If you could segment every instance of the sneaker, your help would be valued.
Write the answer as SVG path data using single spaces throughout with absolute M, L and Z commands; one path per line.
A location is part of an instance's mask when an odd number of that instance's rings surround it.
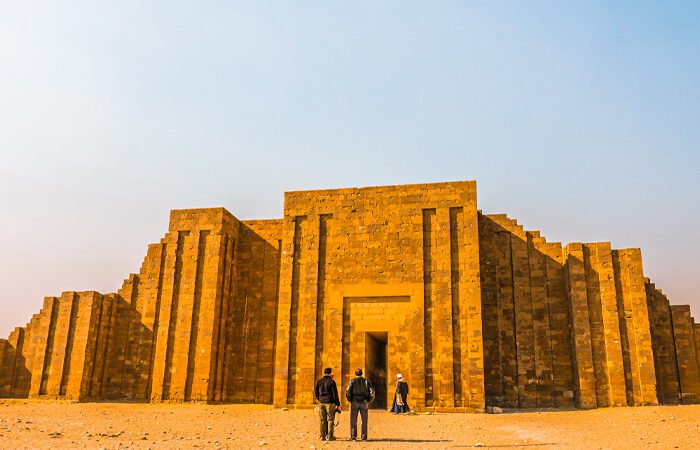
M 327 441 L 334 441 L 337 439 L 333 436 L 329 436 L 327 439 Z
M 325 441 L 326 440 L 326 436 L 321 436 L 320 439 L 321 441 Z

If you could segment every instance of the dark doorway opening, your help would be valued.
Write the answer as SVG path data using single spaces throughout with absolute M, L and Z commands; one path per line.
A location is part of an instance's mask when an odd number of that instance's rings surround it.
M 387 409 L 387 347 L 388 333 L 384 332 L 367 332 L 365 335 L 365 363 L 366 377 L 372 384 L 376 393 L 375 401 L 371 403 L 370 407 L 374 409 Z

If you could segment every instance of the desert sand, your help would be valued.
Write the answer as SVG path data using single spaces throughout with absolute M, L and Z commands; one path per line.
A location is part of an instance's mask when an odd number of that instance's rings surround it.
M 587 411 L 506 411 L 502 414 L 419 414 L 407 416 L 396 416 L 384 411 L 370 411 L 370 433 L 368 442 L 349 442 L 349 418 L 347 412 L 341 413 L 336 442 L 322 442 L 318 439 L 317 416 L 313 410 L 286 410 L 260 405 L 148 404 L 106 403 L 76 403 L 22 400 L 1 400 L 0 405 L 0 447 L 5 448 L 230 448 L 299 448 L 303 449 L 392 448 L 514 448 L 535 449 L 580 448 L 602 449 L 633 448 L 683 449 L 700 448 L 700 405 L 596 409 Z

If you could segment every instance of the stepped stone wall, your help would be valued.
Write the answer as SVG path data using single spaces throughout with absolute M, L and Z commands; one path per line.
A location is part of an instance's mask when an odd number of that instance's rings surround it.
M 657 397 L 660 403 L 667 404 L 680 404 L 680 383 L 678 369 L 678 362 L 676 354 L 674 331 L 672 325 L 672 319 L 670 303 L 662 291 L 658 290 L 655 285 L 647 280 L 646 286 L 650 317 L 653 348 L 656 372 Z
M 688 306 L 671 305 L 666 295 L 644 276 L 640 249 L 613 249 L 609 243 L 553 243 L 504 215 L 478 212 L 475 181 L 285 193 L 283 219 L 240 221 L 223 208 L 172 210 L 167 234 L 149 247 L 139 273 L 131 274 L 116 293 L 70 292 L 46 298 L 40 311 L 0 342 L 0 397 L 167 402 L 261 403 L 304 408 L 314 404 L 313 386 L 325 366 L 334 367 L 342 388 L 357 367 L 364 368 L 379 390 L 376 405 L 387 405 L 395 388 L 394 374 L 401 371 L 411 384 L 411 403 L 420 411 L 483 411 L 486 406 L 517 408 L 583 408 L 700 403 L 700 324 L 695 323 Z
M 653 286 L 643 276 L 641 254 L 638 249 L 613 250 L 609 243 L 572 243 L 563 247 L 558 243 L 548 243 L 537 231 L 529 232 L 505 215 L 480 215 L 480 231 L 486 383 L 486 404 L 508 407 L 568 407 L 591 408 L 612 406 L 658 404 L 657 386 L 666 383 L 664 396 L 674 389 L 668 373 L 675 367 L 669 357 L 668 341 L 672 338 L 668 313 L 665 317 L 657 304 Z M 654 353 L 652 342 L 660 344 L 661 350 Z M 657 365 L 664 372 L 661 378 L 655 373 Z

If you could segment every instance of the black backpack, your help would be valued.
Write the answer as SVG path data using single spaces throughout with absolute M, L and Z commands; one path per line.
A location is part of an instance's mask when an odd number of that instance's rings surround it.
M 373 390 L 370 385 L 368 380 L 364 378 L 356 378 L 351 381 L 351 385 L 349 391 L 349 400 L 364 401 L 373 401 Z

